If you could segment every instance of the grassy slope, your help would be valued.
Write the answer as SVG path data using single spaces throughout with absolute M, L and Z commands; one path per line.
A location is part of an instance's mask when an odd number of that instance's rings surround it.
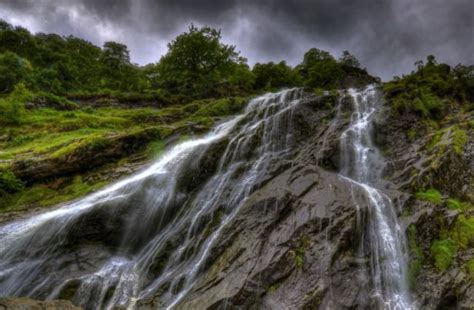
M 117 167 L 124 166 L 129 162 L 138 160 L 143 163 L 156 157 L 166 146 L 165 140 L 172 134 L 190 135 L 199 134 L 208 130 L 218 118 L 237 113 L 247 101 L 243 98 L 226 98 L 226 99 L 194 101 L 186 105 L 177 105 L 160 109 L 152 108 L 117 108 L 112 107 L 94 108 L 86 107 L 68 111 L 61 111 L 49 108 L 34 109 L 25 111 L 19 125 L 8 125 L 0 128 L 0 172 L 11 171 L 14 163 L 23 160 L 38 160 L 59 157 L 66 157 L 80 147 L 106 142 L 114 137 L 134 134 L 151 129 L 159 132 L 159 138 L 151 138 L 136 154 L 126 155 L 119 161 L 94 169 L 30 184 L 22 190 L 9 193 L 0 189 L 0 212 L 16 211 L 33 207 L 42 207 L 52 205 L 77 198 L 100 188 L 113 180 L 101 176 L 103 171 L 114 171 Z

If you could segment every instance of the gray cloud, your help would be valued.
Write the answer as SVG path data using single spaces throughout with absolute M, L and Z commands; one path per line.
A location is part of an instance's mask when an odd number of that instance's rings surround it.
M 430 54 L 436 55 L 438 60 L 454 65 L 458 63 L 474 63 L 474 2 L 470 0 L 400 0 L 396 1 L 368 0 L 264 0 L 260 1 L 244 0 L 163 0 L 159 1 L 135 0 L 114 1 L 110 0 L 66 0 L 62 1 L 44 0 L 5 0 L 0 3 L 0 17 L 10 22 L 24 26 L 34 32 L 55 32 L 65 35 L 74 34 L 99 45 L 108 40 L 117 40 L 130 46 L 132 60 L 141 64 L 157 61 L 166 50 L 166 44 L 178 34 L 184 31 L 191 22 L 200 25 L 208 25 L 222 29 L 224 40 L 235 45 L 250 62 L 286 60 L 294 65 L 300 62 L 305 51 L 312 47 L 325 49 L 337 56 L 347 49 L 357 56 L 369 71 L 386 79 L 412 70 L 414 62 Z

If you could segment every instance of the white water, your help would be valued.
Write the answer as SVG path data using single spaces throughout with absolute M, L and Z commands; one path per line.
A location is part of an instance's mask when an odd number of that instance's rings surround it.
M 392 203 L 389 197 L 377 188 L 377 183 L 381 181 L 380 173 L 383 167 L 383 161 L 372 140 L 372 123 L 376 111 L 381 105 L 381 98 L 374 87 L 369 87 L 361 92 L 352 89 L 348 92 L 353 97 L 354 109 L 349 127 L 343 133 L 341 137 L 341 173 L 364 197 L 364 205 L 358 205 L 358 214 L 359 224 L 364 232 L 359 256 L 369 258 L 368 278 L 372 281 L 370 287 L 373 299 L 373 309 L 413 309 L 408 293 L 406 275 L 405 240 L 397 220 Z M 361 223 L 361 212 L 367 212 L 366 221 Z M 357 205 L 359 200 L 354 199 Z
M 159 295 L 160 308 L 173 309 L 189 293 L 208 258 L 213 246 L 225 227 L 239 210 L 258 183 L 258 179 L 272 160 L 285 158 L 291 148 L 292 138 L 292 108 L 300 102 L 302 92 L 299 88 L 266 95 L 251 101 L 244 113 L 217 127 L 207 136 L 177 145 L 146 170 L 83 199 L 57 209 L 0 228 L 0 296 L 30 296 L 36 298 L 60 298 L 68 291 L 73 302 L 88 309 L 109 308 L 116 306 L 134 308 L 137 301 Z M 216 158 L 205 165 L 211 165 L 215 161 L 216 169 L 209 178 L 198 179 L 199 173 L 206 173 L 199 166 L 212 149 L 222 143 L 226 143 Z
M 112 308 L 118 306 L 133 308 L 139 300 L 159 297 L 158 308 L 173 309 L 190 293 L 204 269 L 213 249 L 228 223 L 233 219 L 254 189 L 258 187 L 259 179 L 273 160 L 281 160 L 290 154 L 293 144 L 292 110 L 301 102 L 302 90 L 294 89 L 263 96 L 250 102 L 245 112 L 218 126 L 208 136 L 179 144 L 166 153 L 146 170 L 83 199 L 57 209 L 0 228 L 0 296 L 13 295 L 52 299 L 62 297 L 65 291 L 72 291 L 69 297 L 76 303 L 88 309 Z M 383 161 L 371 140 L 371 126 L 374 115 L 381 102 L 374 88 L 369 88 L 361 92 L 349 91 L 354 100 L 354 110 L 349 128 L 341 135 L 341 173 L 353 186 L 354 191 L 362 194 L 364 201 L 353 199 L 359 206 L 359 218 L 367 218 L 366 222 L 359 221 L 364 233 L 359 255 L 368 258 L 370 267 L 366 270 L 376 309 L 411 309 L 405 277 L 404 241 L 390 198 L 377 188 Z M 199 163 L 205 161 L 205 167 L 215 165 L 208 177 L 194 179 L 202 172 Z M 206 155 L 217 154 L 206 162 Z

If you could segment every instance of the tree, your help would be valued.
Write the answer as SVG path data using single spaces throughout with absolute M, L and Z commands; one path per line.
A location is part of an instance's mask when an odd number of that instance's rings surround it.
M 161 58 L 158 68 L 160 85 L 169 91 L 199 97 L 212 95 L 214 89 L 223 81 L 227 80 L 231 74 L 236 64 L 244 63 L 247 61 L 239 55 L 234 46 L 221 43 L 221 31 L 206 26 L 201 28 L 191 25 L 187 32 L 180 35 L 174 40 L 168 44 L 168 53 Z
M 280 63 L 276 64 L 272 62 L 260 64 L 262 63 L 255 64 L 252 71 L 255 76 L 255 90 L 263 89 L 267 90 L 276 89 L 284 87 L 288 87 L 295 86 L 300 84 L 300 79 L 296 71 L 287 65 L 285 61 L 281 61 Z
M 303 61 L 300 65 L 297 66 L 304 80 L 305 85 L 312 88 L 322 88 L 326 89 L 339 87 L 342 79 L 344 76 L 344 72 L 341 67 L 341 66 L 329 52 L 317 49 L 318 48 L 312 48 L 305 53 Z
M 27 79 L 30 75 L 32 71 L 32 67 L 28 60 L 22 58 L 12 52 L 7 52 L 0 55 L 0 92 L 6 93 L 12 91 L 15 85 L 21 81 Z
M 103 69 L 102 72 L 103 78 L 102 85 L 111 89 L 116 89 L 124 91 L 134 90 L 138 90 L 141 76 L 138 68 L 134 65 L 130 63 L 130 57 L 128 47 L 123 44 L 115 42 L 105 42 L 100 60 Z
M 130 60 L 129 51 L 126 45 L 115 42 L 109 41 L 104 43 L 102 56 L 101 61 L 105 64 L 107 68 L 115 70 L 119 70 L 124 67 L 130 65 Z
M 11 27 L 8 23 L 2 22 L 0 28 L 0 52 L 4 52 L 9 51 L 13 52 L 22 57 L 27 58 L 33 55 L 35 51 L 35 43 L 33 37 L 28 30 L 22 27 Z
M 346 50 L 347 51 L 343 51 L 343 53 L 340 59 L 341 64 L 345 65 L 346 66 L 359 68 L 360 67 L 360 63 L 357 58 L 348 51 Z
M 304 55 L 304 57 L 302 65 L 308 67 L 309 67 L 315 64 L 315 63 L 327 61 L 334 60 L 334 58 L 329 52 L 315 48 L 311 48 L 311 49 L 307 51 Z
M 26 88 L 23 83 L 18 83 L 10 95 L 4 98 L 0 98 L 0 124 L 16 124 L 20 123 L 22 114 L 23 114 L 25 101 L 26 102 L 32 99 L 32 95 Z

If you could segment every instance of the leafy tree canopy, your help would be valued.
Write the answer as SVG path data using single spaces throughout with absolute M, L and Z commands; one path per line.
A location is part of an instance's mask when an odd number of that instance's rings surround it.
M 168 45 L 168 53 L 161 58 L 158 68 L 159 78 L 161 86 L 171 92 L 176 92 L 188 95 L 194 95 L 201 96 L 212 95 L 214 89 L 224 81 L 228 81 L 232 73 L 233 69 L 242 69 L 237 65 L 246 63 L 246 59 L 240 56 L 239 52 L 235 51 L 235 46 L 225 44 L 221 42 L 221 31 L 206 26 L 201 28 L 191 25 L 187 32 L 180 35 Z

